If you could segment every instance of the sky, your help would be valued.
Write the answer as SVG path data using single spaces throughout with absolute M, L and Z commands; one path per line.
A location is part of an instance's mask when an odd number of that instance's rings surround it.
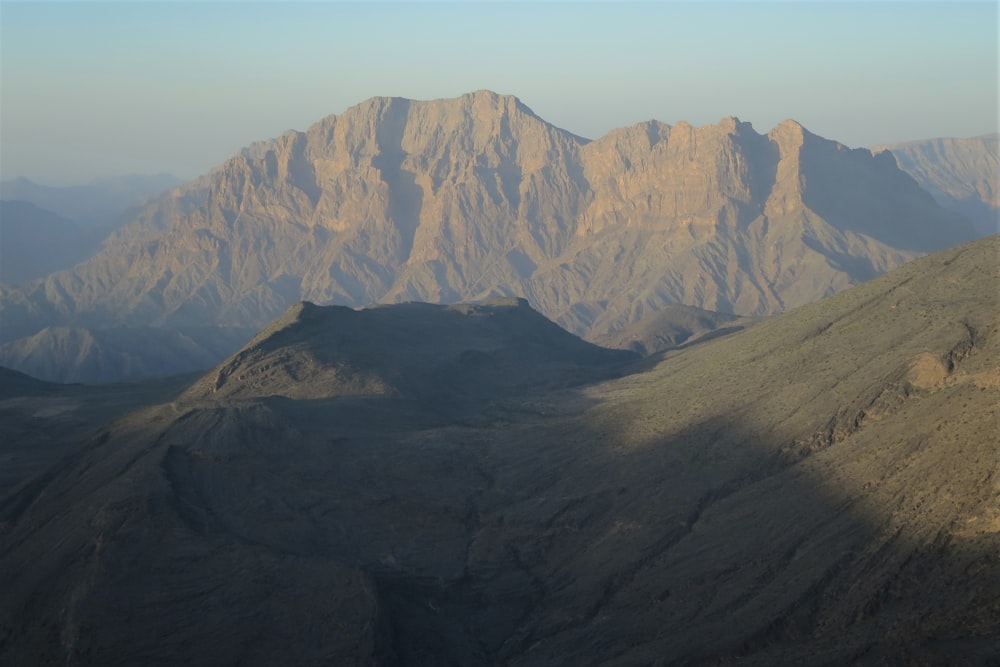
M 48 185 L 69 185 L 128 173 L 170 173 L 189 180 L 224 162 L 246 144 L 301 129 L 376 95 L 426 99 L 455 97 L 482 88 L 515 95 L 548 122 L 590 139 L 647 119 L 705 125 L 735 115 L 762 133 L 791 117 L 814 133 L 856 147 L 936 137 L 977 136 L 998 130 L 998 8 L 996 2 L 835 1 L 733 2 L 454 1 L 448 2 L 61 2 L 0 0 L 0 179 L 23 177 Z

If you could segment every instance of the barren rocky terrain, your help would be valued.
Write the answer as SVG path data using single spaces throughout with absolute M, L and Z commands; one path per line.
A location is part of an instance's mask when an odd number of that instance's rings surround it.
M 1000 233 L 1000 136 L 992 134 L 966 138 L 940 138 L 873 147 L 873 152 L 890 151 L 901 168 L 908 173 L 943 205 L 964 214 L 975 223 L 983 234 Z
M 31 372 L 48 366 L 44 379 L 120 380 L 114 369 L 159 368 L 158 360 L 143 359 L 153 348 L 125 343 L 129 336 L 101 335 L 97 330 L 137 328 L 133 341 L 149 326 L 190 337 L 191 358 L 174 339 L 178 370 L 190 369 L 214 349 L 213 364 L 239 347 L 229 335 L 239 329 L 258 330 L 298 301 L 354 307 L 412 301 L 451 303 L 517 296 L 561 326 L 590 340 L 618 331 L 672 304 L 743 316 L 773 314 L 826 297 L 927 253 L 961 243 L 980 234 L 966 218 L 943 208 L 887 155 L 851 148 L 815 135 L 791 119 L 762 134 L 735 117 L 701 127 L 650 120 L 589 141 L 546 123 L 515 97 L 480 91 L 452 99 L 424 101 L 379 97 L 318 121 L 306 130 L 251 145 L 215 170 L 153 201 L 104 243 L 101 252 L 83 264 L 21 286 L 0 285 L 0 364 Z M 88 348 L 113 339 L 118 347 L 101 346 L 110 357 L 138 359 L 96 366 L 89 361 Z
M 0 662 L 7 664 L 676 665 L 870 664 L 989 665 L 1000 662 L 1000 303 L 1000 236 L 920 258 L 864 284 L 727 335 L 648 356 L 603 350 L 572 338 L 518 300 L 449 307 L 406 303 L 359 311 L 298 303 L 239 351 L 179 393 L 171 390 L 85 436 L 68 431 L 63 456 L 3 492 L 0 505 Z M 4 407 L 39 420 L 60 418 L 56 404 L 11 404 Z M 14 375 L 18 396 L 55 390 Z M 32 446 L 34 427 L 17 446 Z

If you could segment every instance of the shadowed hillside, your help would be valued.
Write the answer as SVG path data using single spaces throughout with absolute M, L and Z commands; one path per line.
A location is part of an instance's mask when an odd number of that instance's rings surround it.
M 69 385 L 49 383 L 0 366 L 0 425 L 2 432 L 0 447 L 0 497 L 5 497 L 16 487 L 82 446 L 87 438 L 106 426 L 112 420 L 145 405 L 162 402 L 181 392 L 194 379 L 191 375 L 166 378 L 140 384 L 119 384 L 96 387 L 77 384 Z
M 44 277 L 56 271 L 66 269 L 91 256 L 100 246 L 100 237 L 89 233 L 72 221 L 23 201 L 0 201 L 0 283 L 18 284 Z
M 742 330 L 754 322 L 754 318 L 747 318 L 729 314 L 715 312 L 678 304 L 668 306 L 616 332 L 595 338 L 594 343 L 613 349 L 628 349 L 645 356 Z
M 875 147 L 874 152 L 890 150 L 902 170 L 908 173 L 943 206 L 961 212 L 974 222 L 982 234 L 1000 233 L 1000 140 L 1000 135 L 993 134 L 968 138 L 941 138 Z
M 523 299 L 505 298 L 480 303 L 443 306 L 420 303 L 399 304 L 355 311 L 345 307 L 320 307 L 305 302 L 296 305 L 216 370 L 185 394 L 190 399 L 210 399 L 282 396 L 299 399 L 318 399 L 351 396 L 399 397 L 418 400 L 428 409 L 453 409 L 466 403 L 493 399 L 528 389 L 538 390 L 591 380 L 636 357 L 632 353 L 601 348 L 580 340 L 536 313 Z
M 551 665 L 994 664 L 1000 657 L 1000 515 L 996 459 L 1000 413 L 1000 236 L 915 261 L 878 279 L 724 337 L 598 371 L 628 374 L 581 385 L 592 349 L 571 341 L 519 302 L 453 309 L 414 304 L 358 312 L 300 305 L 176 400 L 122 417 L 63 460 L 0 500 L 0 661 L 84 664 L 373 664 Z M 448 364 L 450 344 L 412 335 L 437 331 L 431 320 L 460 318 L 463 340 L 504 364 L 484 364 L 483 401 L 468 405 L 460 423 L 407 397 L 437 391 L 419 378 Z M 513 386 L 504 371 L 518 363 L 578 369 L 572 381 L 547 382 L 548 371 Z M 348 368 L 378 390 L 344 392 L 335 371 Z M 411 349 L 433 351 L 422 367 L 400 364 Z M 461 383 L 436 395 L 477 386 L 472 368 Z M 353 322 L 363 322 L 370 337 L 351 337 Z

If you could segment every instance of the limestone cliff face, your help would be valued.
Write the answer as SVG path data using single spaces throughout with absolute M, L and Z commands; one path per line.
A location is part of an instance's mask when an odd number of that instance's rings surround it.
M 354 306 L 405 301 L 455 302 L 516 295 L 575 333 L 594 336 L 614 331 L 672 302 L 743 315 L 772 313 L 816 300 L 928 252 L 974 236 L 966 221 L 938 207 L 892 160 L 817 137 L 790 120 L 763 135 L 734 117 L 705 127 L 647 121 L 590 142 L 546 123 L 515 98 L 481 90 L 455 99 L 424 101 L 377 97 L 299 131 L 251 145 L 216 170 L 152 203 L 86 264 L 0 296 L 0 338 L 11 340 L 49 326 L 261 326 L 298 300 Z

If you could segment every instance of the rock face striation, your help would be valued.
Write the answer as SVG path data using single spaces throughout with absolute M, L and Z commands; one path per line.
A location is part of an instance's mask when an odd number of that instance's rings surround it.
M 121 416 L 89 437 L 51 446 L 69 454 L 0 494 L 0 664 L 555 665 L 996 664 L 1000 656 L 1000 507 L 996 506 L 1000 411 L 1000 237 L 992 237 L 914 261 L 876 280 L 717 339 L 636 361 L 577 341 L 515 300 L 480 306 L 389 305 L 365 311 L 297 304 L 244 348 L 170 400 Z M 66 418 L 51 400 L 83 401 L 83 395 L 9 375 L 32 404 L 4 395 L 4 411 L 26 411 L 24 425 Z M 505 374 L 516 363 L 540 368 L 536 376 Z M 474 399 L 444 411 L 461 392 Z
M 771 314 L 825 297 L 919 256 L 976 236 L 966 219 L 943 209 L 886 155 L 876 155 L 815 136 L 791 120 L 762 135 L 734 117 L 706 127 L 645 121 L 590 142 L 546 123 L 516 98 L 482 90 L 454 99 L 426 101 L 376 97 L 297 132 L 252 145 L 217 169 L 151 203 L 85 264 L 19 288 L 0 288 L 0 343 L 31 336 L 46 327 L 94 328 L 120 326 L 260 328 L 298 300 L 358 307 L 381 302 L 473 302 L 496 296 L 517 296 L 566 329 L 589 338 L 613 332 L 664 307 L 679 303 L 739 315 Z M 0 364 L 15 362 L 0 351 Z

